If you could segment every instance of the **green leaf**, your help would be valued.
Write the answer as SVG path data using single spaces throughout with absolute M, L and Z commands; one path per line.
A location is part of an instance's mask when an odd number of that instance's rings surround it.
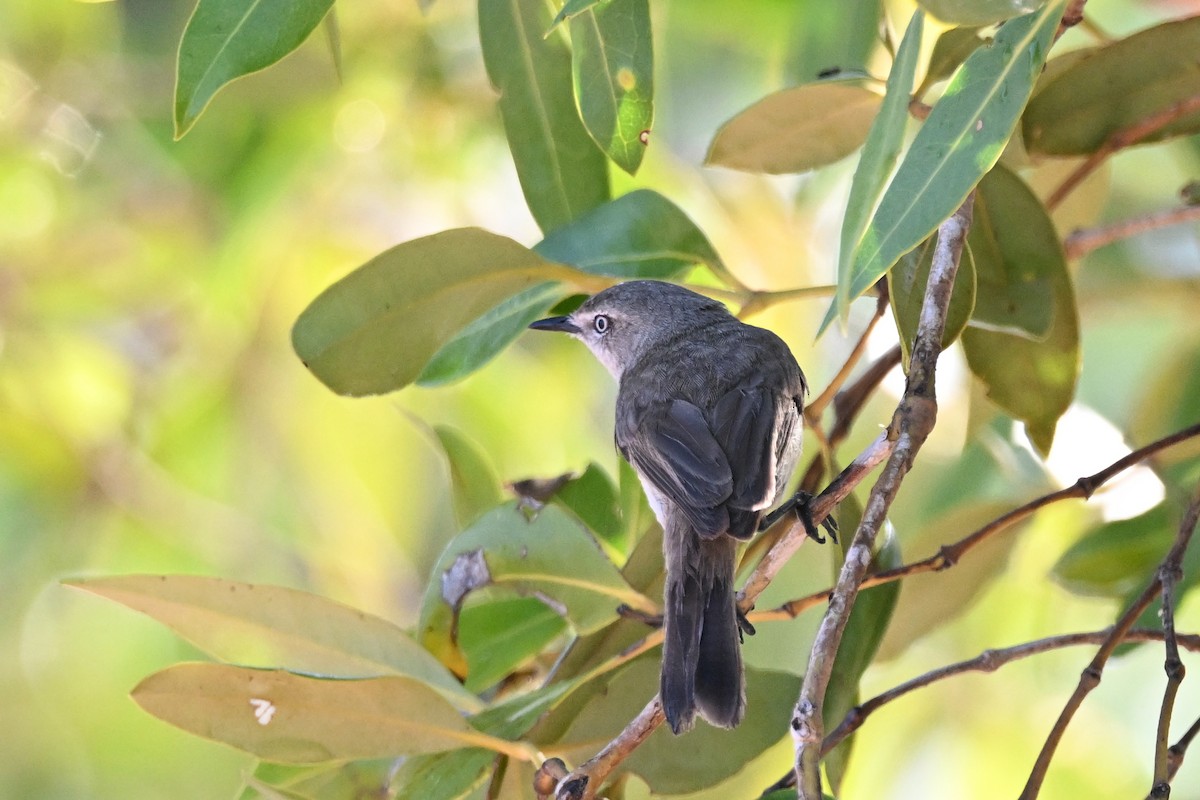
M 500 482 L 487 456 L 477 444 L 453 427 L 441 425 L 433 428 L 449 463 L 452 493 L 456 520 L 464 527 L 483 513 L 500 504 L 503 498 Z
M 419 625 L 421 644 L 456 672 L 463 675 L 467 669 L 455 640 L 456 616 L 466 597 L 475 590 L 490 586 L 505 587 L 539 598 L 565 618 L 575 631 L 585 633 L 597 630 L 616 618 L 615 608 L 622 603 L 653 613 L 656 605 L 627 584 L 587 531 L 555 505 L 545 506 L 529 521 L 512 502 L 485 514 L 473 526 L 452 540 L 439 558 L 423 602 Z
M 919 321 L 936 243 L 936 235 L 903 256 L 892 270 L 889 279 L 889 301 L 896 324 L 902 349 L 902 364 L 908 365 Z M 976 269 L 971 249 L 965 247 L 953 287 L 941 346 L 947 347 L 956 340 L 968 323 L 976 303 L 977 295 Z
M 465 800 L 473 795 L 475 791 L 487 785 L 496 757 L 495 753 L 484 749 L 468 748 L 439 753 L 410 757 L 405 760 L 387 787 L 398 798 L 430 798 L 434 800 Z M 381 797 L 390 796 L 380 792 Z
M 285 667 L 292 671 L 335 677 L 402 675 L 424 682 L 463 710 L 477 710 L 480 701 L 464 690 L 449 672 L 404 632 L 387 621 L 310 593 L 282 587 L 244 583 L 206 577 L 181 575 L 134 575 L 128 576 L 69 581 L 65 584 L 99 595 L 152 617 L 212 657 L 246 666 Z
M 1170 511 L 1164 503 L 1137 517 L 1105 524 L 1091 531 L 1068 549 L 1053 566 L 1052 574 L 1059 583 L 1076 594 L 1122 597 L 1143 587 L 1153 577 L 1152 573 L 1170 547 L 1176 532 Z
M 338 763 L 328 763 L 300 765 L 289 765 L 260 761 L 255 766 L 253 774 L 245 778 L 246 790 L 239 796 L 241 800 L 314 800 L 361 800 L 365 796 L 384 793 L 394 782 L 394 759 L 387 758 Z M 489 758 L 495 758 L 495 753 L 489 753 Z
M 804 172 L 838 161 L 857 150 L 864 143 L 883 98 L 868 89 L 848 83 L 832 81 L 808 84 L 772 93 L 733 117 L 719 129 L 710 146 L 705 163 L 750 172 L 777 174 Z
M 746 672 L 747 712 L 735 735 L 700 722 L 687 736 L 674 736 L 666 726 L 661 726 L 622 764 L 622 768 L 641 776 L 656 795 L 677 795 L 712 787 L 742 771 L 748 763 L 785 736 L 794 698 L 799 693 L 800 679 L 792 674 L 748 668 Z M 563 739 L 554 745 L 571 764 L 595 754 L 597 743 L 607 742 L 639 711 L 659 687 L 659 657 L 640 657 L 610 680 L 605 691 L 596 693 L 575 718 Z
M 544 0 L 479 0 L 479 30 L 485 65 L 490 81 L 500 94 L 499 105 L 509 145 L 529 210 L 544 232 L 562 226 L 609 199 L 609 182 L 605 156 L 595 145 L 579 118 L 572 89 L 571 56 L 559 35 L 543 36 L 550 24 L 549 12 Z
M 526 330 L 530 323 L 544 316 L 546 311 L 564 295 L 563 285 L 556 282 L 544 282 L 509 297 L 470 323 L 443 345 L 433 356 L 416 379 L 416 383 L 426 386 L 439 386 L 460 379 L 482 367 Z
M 918 0 L 918 4 L 923 7 L 933 16 L 946 23 L 957 25 L 984 25 L 998 22 L 1034 11 L 1042 5 L 1042 0 Z
M 922 97 L 929 88 L 938 82 L 950 76 L 983 42 L 978 35 L 979 26 L 953 28 L 943 32 L 937 40 L 931 54 L 925 77 L 915 93 L 916 97 Z
M 653 62 L 649 7 L 648 0 L 609 0 L 604 4 L 591 7 L 570 19 L 574 88 L 583 122 L 589 133 L 602 150 L 622 169 L 632 175 L 636 172 L 642 160 L 649 137 L 653 118 Z
M 723 268 L 721 260 L 703 233 L 679 207 L 657 192 L 643 189 L 628 193 L 591 211 L 572 223 L 549 233 L 533 250 L 544 258 L 573 266 L 586 272 L 626 279 L 643 278 L 666 280 L 676 277 L 692 265 L 703 264 L 719 269 Z
M 980 184 L 976 200 L 977 223 L 968 235 L 968 245 L 976 256 L 979 286 L 976 314 L 987 313 L 980 323 L 972 322 L 961 336 L 970 371 L 983 381 L 989 398 L 1012 416 L 1024 422 L 1029 439 L 1042 454 L 1049 451 L 1057 421 L 1073 400 L 1079 368 L 1079 344 L 1078 321 L 1072 282 L 1061 247 L 1043 205 L 1015 174 L 1003 168 L 993 169 Z M 993 326 L 999 313 L 1013 320 L 1023 317 L 1019 309 L 1010 309 L 1012 303 L 1038 303 L 1021 284 L 1027 280 L 1042 286 L 1051 305 L 1049 328 L 1036 340 L 1023 331 L 1019 334 Z M 1000 271 L 987 261 L 997 254 L 1002 258 Z M 1003 297 L 1006 291 L 1009 298 L 992 307 L 987 304 Z
M 292 331 L 293 348 L 313 374 L 336 393 L 356 396 L 396 390 L 416 379 L 434 355 L 472 321 L 512 295 L 552 280 L 588 286 L 587 276 L 548 261 L 510 239 L 474 227 L 447 231 L 398 245 L 372 259 L 321 293 L 301 314 Z
M 459 644 L 467 660 L 468 668 L 465 685 L 468 690 L 478 693 L 493 686 L 529 661 L 567 629 L 562 617 L 539 599 L 521 597 L 499 597 L 488 601 L 467 605 L 461 614 L 458 628 Z
M 610 477 L 597 465 L 592 462 L 582 474 L 563 485 L 555 494 L 553 500 L 571 512 L 601 540 L 612 546 L 619 552 L 624 552 L 624 527 L 618 504 L 617 489 Z
M 584 12 L 601 2 L 601 0 L 567 0 L 560 11 L 554 18 L 551 29 L 566 20 Z
M 839 298 L 845 303 L 862 294 L 903 255 L 925 239 L 958 208 L 983 175 L 995 164 L 1012 133 L 1041 67 L 1062 13 L 1063 0 L 1051 0 L 1038 12 L 1005 23 L 991 44 L 979 48 L 966 60 L 919 131 L 911 147 L 885 192 L 855 254 L 848 275 L 839 274 Z
M 836 3 L 825 0 L 796 0 L 788 5 L 793 9 L 792 30 L 785 59 L 786 76 L 789 83 L 805 83 L 815 80 L 823 70 L 832 69 L 865 71 L 872 51 L 879 43 L 879 25 L 882 14 L 882 0 L 842 0 Z
M 1083 155 L 1095 152 L 1111 135 L 1200 94 L 1200 62 L 1195 58 L 1200 49 L 1200 17 L 1193 17 L 1161 24 L 1087 53 L 1043 81 L 1022 119 L 1025 146 L 1030 153 L 1056 155 Z M 1200 132 L 1200 109 L 1178 119 L 1139 141 L 1150 142 Z
M 835 659 L 823 706 L 823 716 L 826 732 L 832 732 L 845 716 L 859 701 L 859 688 L 861 677 L 872 662 L 891 621 L 900 591 L 900 583 L 894 582 L 865 590 L 856 599 Z M 870 572 L 879 572 L 899 566 L 902 562 L 899 543 L 889 522 L 885 528 L 883 541 L 872 559 Z M 833 791 L 837 793 L 847 768 L 853 741 L 852 737 L 843 741 L 825 757 L 824 761 Z M 862 512 L 855 503 L 849 509 L 844 501 L 840 509 L 845 530 L 856 530 Z
M 174 116 L 176 140 L 186 134 L 216 93 L 226 84 L 238 78 L 270 66 L 297 48 L 311 33 L 331 9 L 334 0 L 199 0 L 182 36 L 179 48 L 176 79 Z
M 822 332 L 834 318 L 848 313 L 849 300 L 850 268 L 860 248 L 871 217 L 898 157 L 903 142 L 911 91 L 919 52 L 924 15 L 919 11 L 913 15 L 899 47 L 888 78 L 884 99 L 869 132 L 852 182 L 841 232 L 838 271 L 838 292 L 821 326 Z
M 298 675 L 280 670 L 260 670 L 216 664 L 179 664 L 145 678 L 132 692 L 132 698 L 147 712 L 190 733 L 227 744 L 270 761 L 297 764 L 430 753 L 472 746 L 497 747 L 497 740 L 472 728 L 457 710 L 424 683 L 404 677 L 328 680 Z
M 974 207 L 975 214 L 967 242 L 975 263 L 978 285 L 978 298 L 971 321 L 972 326 L 1037 340 L 1046 336 L 1054 320 L 1055 309 L 1053 283 L 1067 268 L 1057 232 L 1044 207 L 1016 174 L 998 164 L 983 182 Z

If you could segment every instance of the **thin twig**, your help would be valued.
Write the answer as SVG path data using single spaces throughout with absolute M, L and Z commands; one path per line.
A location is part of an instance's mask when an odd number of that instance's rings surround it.
M 862 725 L 868 716 L 883 706 L 913 691 L 944 679 L 969 672 L 991 672 L 1009 663 L 1034 655 L 1071 646 L 1102 643 L 1112 634 L 1112 629 L 1053 636 L 1005 648 L 988 650 L 973 658 L 935 669 L 897 686 L 851 709 L 835 730 L 826 737 L 821 752 L 826 754 Z M 1145 629 L 1129 630 L 1122 640 L 1126 643 L 1137 642 L 1164 641 L 1164 632 Z M 1178 635 L 1177 641 L 1190 651 L 1200 651 L 1200 635 Z
M 1200 205 L 1186 205 L 1181 207 L 1154 212 L 1096 228 L 1076 230 L 1064 239 L 1064 248 L 1068 259 L 1075 260 L 1094 250 L 1120 240 L 1126 239 L 1145 232 L 1200 219 Z
M 951 292 L 973 213 L 974 192 L 970 193 L 958 211 L 941 225 L 910 363 L 906 389 L 888 430 L 896 445 L 870 495 L 859 527 L 852 540 L 825 615 L 815 637 L 792 723 L 799 800 L 822 800 L 819 764 L 823 738 L 822 705 L 831 675 L 833 662 L 861 583 L 871 560 L 876 534 L 882 526 L 892 502 L 915 457 L 935 423 L 937 410 L 934 379 Z
M 1068 194 L 1072 191 L 1110 156 L 1116 152 L 1146 139 L 1176 121 L 1200 109 L 1200 94 L 1195 94 L 1111 134 L 1099 148 L 1094 152 L 1074 171 L 1065 180 L 1049 197 L 1045 204 L 1048 209 L 1052 210 L 1060 204 Z
M 596 791 L 610 772 L 645 740 L 665 719 L 657 694 L 623 731 L 594 757 L 559 782 L 555 794 L 556 800 L 581 800 L 594 797 Z
M 876 325 L 883 316 L 888 307 L 888 293 L 886 281 L 881 281 L 877 297 L 876 308 L 872 317 L 868 322 L 851 352 L 840 369 L 823 392 L 805 406 L 805 416 L 810 422 L 819 419 L 825 408 L 839 392 L 865 351 L 867 342 Z
M 1127 632 L 1160 592 L 1162 585 L 1161 571 L 1167 568 L 1174 569 L 1178 567 L 1200 516 L 1200 491 L 1198 491 L 1186 511 L 1173 545 L 1161 563 L 1158 573 L 1137 599 L 1133 601 L 1114 625 L 1112 631 L 1083 672 L 1079 682 L 1048 735 L 1019 799 L 1032 800 L 1037 797 L 1055 751 L 1065 732 L 1067 726 L 1087 695 L 1099 684 L 1104 666 Z
M 928 558 L 868 576 L 864 580 L 861 588 L 866 589 L 918 574 L 940 571 L 954 566 L 966 553 L 1043 508 L 1061 500 L 1076 498 L 1087 499 L 1108 481 L 1125 470 L 1142 462 L 1175 445 L 1200 436 L 1200 423 L 1171 434 L 1131 452 L 1094 474 L 1082 477 L 1070 486 L 1041 496 L 994 519 L 962 539 L 941 548 L 938 553 Z M 757 612 L 750 617 L 753 622 L 791 619 L 808 609 L 827 602 L 832 592 L 830 588 L 788 602 L 772 610 Z
M 1186 752 L 1192 741 L 1200 732 L 1200 718 L 1197 718 L 1177 743 L 1170 748 L 1169 753 L 1169 766 L 1168 775 L 1169 779 L 1173 779 L 1177 771 L 1182 765 Z

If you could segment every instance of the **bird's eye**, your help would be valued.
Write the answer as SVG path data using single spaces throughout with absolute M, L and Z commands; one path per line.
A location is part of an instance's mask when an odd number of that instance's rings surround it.
M 593 327 L 597 334 L 603 335 L 609 331 L 611 324 L 609 317 L 602 314 L 596 316 L 593 321 Z

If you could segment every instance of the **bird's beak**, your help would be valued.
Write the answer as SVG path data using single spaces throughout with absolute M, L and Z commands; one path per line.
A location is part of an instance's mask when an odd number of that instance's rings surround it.
M 570 334 L 577 334 L 581 332 L 580 328 L 572 322 L 569 316 L 558 316 L 543 319 L 534 322 L 529 325 L 529 329 L 562 332 Z

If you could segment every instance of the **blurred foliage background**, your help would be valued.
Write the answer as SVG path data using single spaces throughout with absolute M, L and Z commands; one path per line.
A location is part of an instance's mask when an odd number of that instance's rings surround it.
M 474 4 L 442 0 L 423 15 L 413 2 L 339 4 L 341 75 L 321 34 L 277 66 L 228 87 L 184 140 L 172 141 L 171 102 L 175 49 L 192 4 L 186 0 L 126 0 L 99 4 L 8 0 L 0 8 L 0 587 L 1 797 L 235 797 L 252 759 L 173 729 L 138 710 L 126 695 L 144 674 L 198 654 L 158 624 L 59 585 L 64 577 L 142 572 L 203 574 L 308 589 L 411 627 L 431 562 L 455 530 L 447 470 L 430 425 L 451 424 L 482 445 L 505 480 L 577 470 L 594 460 L 613 472 L 610 378 L 575 344 L 525 337 L 480 372 L 455 385 L 363 400 L 340 399 L 316 382 L 292 353 L 287 334 L 298 313 L 323 287 L 390 245 L 450 227 L 476 224 L 531 245 L 541 237 L 525 209 L 479 53 Z M 1075 266 L 1083 342 L 1081 386 L 1045 467 L 970 386 L 956 351 L 941 373 L 942 419 L 892 517 L 906 558 L 920 557 L 1030 496 L 1104 466 L 1124 451 L 1200 417 L 1200 229 L 1191 223 L 1096 251 Z M 614 171 L 614 193 L 648 185 L 672 198 L 697 222 L 742 281 L 765 288 L 830 283 L 852 160 L 804 177 L 766 178 L 699 167 L 715 128 L 760 96 L 829 65 L 804 63 L 802 42 L 829 36 L 815 2 L 654 3 L 657 101 L 654 138 L 637 181 Z M 1163 486 L 1145 469 L 1126 477 L 1093 504 L 1061 504 L 952 571 L 907 582 L 880 661 L 865 674 L 866 695 L 991 646 L 1109 624 L 1118 602 L 1073 591 L 1048 576 L 1059 556 L 1095 521 L 1136 515 L 1161 499 Z M 1011 797 L 1089 655 L 1067 650 L 939 685 L 886 709 L 861 731 L 844 797 Z M 1141 647 L 1112 664 L 1055 758 L 1044 797 L 1131 796 L 1146 791 L 1162 683 L 1161 650 Z M 1062 230 L 1172 205 L 1182 184 L 1200 175 L 1200 142 L 1194 137 L 1124 152 L 1054 217 Z M 780 304 L 751 320 L 783 334 L 818 389 L 842 362 L 849 344 L 835 332 L 814 343 L 826 299 Z M 1092 0 L 1088 17 L 1114 37 L 1195 10 L 1195 3 Z M 745 647 L 751 665 L 790 665 L 817 623 L 815 613 L 791 623 L 771 623 Z M 827 585 L 832 556 L 807 548 L 759 607 Z M 889 417 L 895 388 L 867 409 L 846 453 L 865 443 Z M 1176 797 L 1200 797 L 1200 758 L 1192 758 L 1176 782 Z M 1185 680 L 1177 707 L 1189 721 L 1200 704 L 1200 688 Z M 1191 595 L 1178 616 L 1181 631 L 1200 626 L 1200 607 Z M 1088 31 L 1071 31 L 1062 49 L 1089 42 Z M 895 2 L 893 19 L 907 19 L 911 6 Z M 1057 183 L 1033 171 L 1035 189 Z

